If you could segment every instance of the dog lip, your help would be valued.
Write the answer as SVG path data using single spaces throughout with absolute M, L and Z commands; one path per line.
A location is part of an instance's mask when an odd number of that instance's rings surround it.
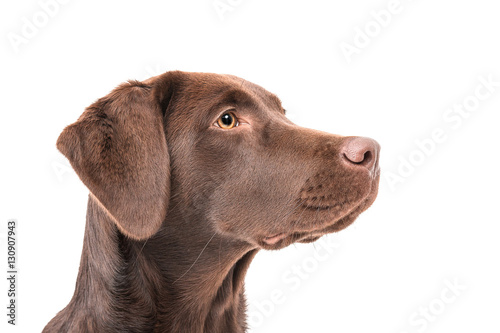
M 266 237 L 263 240 L 263 242 L 269 245 L 274 245 L 284 238 L 286 238 L 286 234 L 282 233 L 279 233 L 274 235 Z
M 306 209 L 318 211 L 322 211 L 329 210 L 338 206 L 342 206 L 349 202 L 336 202 L 338 203 L 333 203 L 321 205 L 312 205 L 302 204 L 301 206 L 305 208 Z

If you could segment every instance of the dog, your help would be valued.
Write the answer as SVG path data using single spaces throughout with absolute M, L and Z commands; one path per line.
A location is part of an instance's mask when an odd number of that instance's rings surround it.
M 108 95 L 89 106 L 77 121 L 64 129 L 57 141 L 57 148 L 65 155 L 80 178 L 90 191 L 82 256 L 74 294 L 69 304 L 48 323 L 43 332 L 142 332 L 237 333 L 246 331 L 244 278 L 251 261 L 260 249 L 277 250 L 296 242 L 310 243 L 324 235 L 344 229 L 374 202 L 378 191 L 380 146 L 375 140 L 362 137 L 345 137 L 297 126 L 288 119 L 279 98 L 261 87 L 235 76 L 171 71 L 144 81 L 130 81 L 119 86 Z

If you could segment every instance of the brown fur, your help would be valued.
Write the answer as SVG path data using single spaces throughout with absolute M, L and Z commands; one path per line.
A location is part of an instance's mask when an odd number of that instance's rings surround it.
M 69 304 L 48 323 L 43 332 L 209 332 L 236 333 L 246 331 L 245 314 L 244 277 L 251 261 L 259 249 L 279 249 L 295 242 L 309 242 L 346 227 L 375 200 L 378 187 L 378 145 L 373 141 L 338 136 L 299 127 L 288 120 L 278 98 L 257 85 L 233 76 L 202 73 L 168 72 L 143 82 L 131 81 L 122 85 L 87 108 L 77 122 L 67 127 L 58 139 L 57 147 L 68 159 L 90 192 L 82 257 L 74 295 Z M 240 120 L 240 126 L 227 130 L 215 127 L 216 119 L 229 107 Z M 356 159 L 359 154 L 366 157 L 361 163 L 349 161 Z M 268 241 L 272 235 L 284 235 L 274 242 Z M 370 152 L 365 154 L 367 144 Z

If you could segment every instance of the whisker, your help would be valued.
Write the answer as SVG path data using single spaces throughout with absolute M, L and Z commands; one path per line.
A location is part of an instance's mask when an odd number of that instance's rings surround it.
M 301 199 L 303 200 L 300 200 L 298 204 L 285 215 L 282 220 L 281 223 L 284 222 L 286 222 L 284 221 L 298 209 L 296 208 L 299 208 L 305 200 L 306 199 Z
M 297 219 L 294 223 L 294 226 L 298 225 L 299 222 L 303 214 L 307 209 L 309 207 L 305 206 L 304 206 L 302 210 L 302 211 Z
M 198 256 L 191 266 L 188 268 L 189 269 L 171 284 L 174 284 L 188 273 L 196 263 L 199 259 L 204 251 L 207 247 L 208 245 L 215 236 L 217 232 L 214 232 L 214 234 L 212 236 L 203 248 Z
M 308 208 L 307 206 L 304 206 L 300 215 L 299 214 L 299 218 L 296 220 L 300 220 L 303 214 Z
M 181 202 L 182 201 L 178 201 L 173 207 L 168 207 L 168 211 L 173 211 Z M 177 194 L 170 198 L 171 202 L 172 201 L 172 197 L 173 198 L 179 194 Z
M 136 260 L 134 261 L 134 265 L 132 266 L 136 266 L 138 259 L 144 248 L 148 240 L 147 238 L 144 242 L 143 246 L 140 249 L 136 256 Z
M 219 251 L 219 265 L 220 267 L 221 259 L 221 248 L 222 238 L 220 238 Z
M 314 219 L 316 220 L 319 214 L 319 212 L 321 207 L 322 199 L 321 199 L 318 205 L 318 207 L 316 211 L 316 214 Z

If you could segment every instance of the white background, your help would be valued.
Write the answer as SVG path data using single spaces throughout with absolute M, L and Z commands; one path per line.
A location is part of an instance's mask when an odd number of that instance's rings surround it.
M 5 235 L 7 219 L 17 218 L 19 235 L 18 326 L 6 325 L 6 279 L 0 284 L 1 330 L 6 332 L 38 332 L 72 298 L 83 238 L 87 191 L 54 145 L 63 127 L 75 121 L 87 106 L 127 79 L 144 79 L 170 69 L 236 74 L 279 95 L 292 120 L 297 124 L 343 135 L 372 136 L 381 144 L 383 174 L 378 201 L 347 230 L 325 238 L 335 246 L 326 248 L 319 243 L 293 246 L 281 251 L 259 253 L 251 267 L 246 280 L 251 332 L 378 332 L 389 333 L 440 332 L 500 332 L 500 297 L 499 130 L 500 86 L 487 88 L 481 85 L 480 76 L 500 83 L 500 7 L 492 0 L 457 1 L 401 0 L 395 14 L 381 26 L 372 15 L 390 7 L 390 0 L 364 1 L 309 1 L 221 0 L 232 7 L 220 16 L 211 0 L 185 1 L 70 1 L 52 8 L 52 17 L 44 13 L 39 1 L 3 1 L 0 8 L 2 60 L 0 140 L 1 144 L 0 211 L 2 242 L 0 259 L 6 257 Z M 447 110 L 467 102 L 472 110 L 466 118 L 445 119 Z M 27 21 L 41 26 L 15 48 L 10 40 L 15 35 L 22 39 Z M 441 129 L 446 140 L 430 145 L 433 131 Z M 349 44 L 358 48 L 356 53 L 347 58 L 340 47 Z M 425 154 L 415 141 L 428 142 Z M 359 31 L 367 28 L 371 36 L 363 38 Z M 427 320 L 418 313 L 427 309 L 430 314 Z M 460 284 L 459 290 L 451 291 L 448 284 Z M 396 185 L 387 179 L 398 175 Z M 296 264 L 304 273 L 292 272 Z M 483 100 L 474 97 L 478 88 Z M 411 159 L 414 166 L 401 164 Z M 271 305 L 274 294 L 281 295 Z

